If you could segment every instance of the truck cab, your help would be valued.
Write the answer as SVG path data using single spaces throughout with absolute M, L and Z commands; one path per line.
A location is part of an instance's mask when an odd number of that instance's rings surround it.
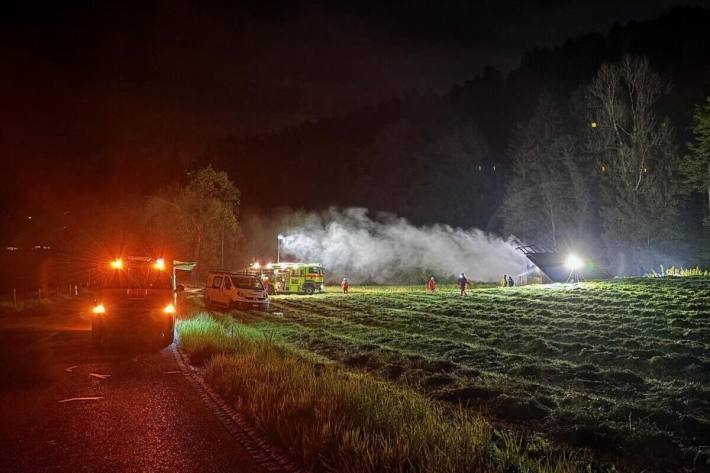
M 171 263 L 163 258 L 141 257 L 119 257 L 100 264 L 98 268 L 92 272 L 90 284 L 94 297 L 94 303 L 91 310 L 92 332 L 92 341 L 97 345 L 102 345 L 111 337 L 119 333 L 140 336 L 148 335 L 166 346 L 173 342 L 175 320 L 177 309 L 177 292 L 184 289 L 176 284 L 174 268 Z

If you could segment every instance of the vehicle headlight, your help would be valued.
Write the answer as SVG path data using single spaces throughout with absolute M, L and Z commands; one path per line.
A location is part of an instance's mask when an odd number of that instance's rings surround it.
M 166 314 L 173 314 L 177 311 L 176 310 L 175 306 L 171 303 L 164 307 L 163 312 Z
M 103 314 L 106 312 L 103 304 L 98 304 L 92 308 L 92 313 L 97 314 Z

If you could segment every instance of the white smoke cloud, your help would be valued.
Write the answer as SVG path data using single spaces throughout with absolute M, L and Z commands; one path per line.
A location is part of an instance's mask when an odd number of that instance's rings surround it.
M 321 262 L 327 269 L 331 280 L 347 277 L 354 282 L 401 283 L 424 277 L 424 270 L 442 279 L 464 272 L 471 279 L 482 281 L 498 281 L 503 274 L 517 274 L 524 271 L 527 260 L 516 248 L 512 242 L 476 229 L 465 230 L 439 224 L 420 227 L 413 226 L 407 220 L 389 215 L 379 215 L 377 219 L 369 217 L 367 209 L 353 208 L 341 210 L 332 208 L 325 212 L 292 214 L 282 226 L 284 237 L 281 246 L 282 255 L 288 260 Z

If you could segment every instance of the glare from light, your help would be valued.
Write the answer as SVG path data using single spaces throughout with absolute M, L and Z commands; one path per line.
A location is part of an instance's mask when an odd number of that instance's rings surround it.
M 155 268 L 154 269 L 162 271 L 165 270 L 165 262 L 163 258 L 157 258 L 153 266 Z
M 103 314 L 106 312 L 105 308 L 103 304 L 98 304 L 92 308 L 92 312 L 95 314 Z
M 278 234 L 277 236 L 278 240 L 284 240 L 285 238 L 286 237 L 282 234 Z
M 267 262 L 266 269 L 270 270 L 273 269 L 273 263 L 269 262 L 268 264 Z
M 163 310 L 164 313 L 167 314 L 173 314 L 177 311 L 176 310 L 175 306 L 171 303 L 172 304 L 168 304 Z
M 569 254 L 567 258 L 565 263 L 567 268 L 571 271 L 576 271 L 583 267 L 583 261 L 577 255 L 573 254 Z
M 117 258 L 113 260 L 112 260 L 110 264 L 111 267 L 118 270 L 123 268 L 123 263 L 122 259 L 118 258 Z
M 254 262 L 252 266 L 253 269 L 257 269 L 257 270 L 261 268 L 261 266 L 259 262 L 257 261 L 258 262 Z

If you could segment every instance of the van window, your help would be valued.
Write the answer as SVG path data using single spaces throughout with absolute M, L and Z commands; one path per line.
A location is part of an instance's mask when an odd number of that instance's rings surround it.
M 257 278 L 253 277 L 245 277 L 233 276 L 234 284 L 237 288 L 242 289 L 263 290 L 263 286 L 261 281 Z
M 230 278 L 226 277 L 228 278 L 225 278 L 225 287 L 228 291 L 229 290 L 232 288 L 232 284 Z
M 310 267 L 309 269 L 309 273 L 314 274 L 321 274 L 321 271 L 319 267 Z
M 214 279 L 212 287 L 215 288 L 220 288 L 221 286 L 222 280 L 222 276 L 215 276 Z

